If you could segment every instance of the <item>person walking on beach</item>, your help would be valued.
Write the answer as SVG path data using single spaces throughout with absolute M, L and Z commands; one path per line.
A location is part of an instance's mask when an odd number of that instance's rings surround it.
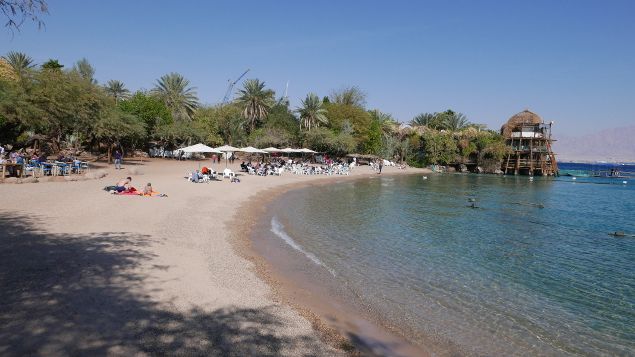
M 212 164 L 216 164 L 218 160 L 218 156 L 215 154 L 213 154 L 212 157 Z
M 383 166 L 383 159 L 379 159 L 378 166 L 379 171 L 378 174 L 381 174 Z
M 118 150 L 116 150 L 114 155 L 114 159 L 115 169 L 121 169 L 122 157 L 122 155 L 120 151 Z

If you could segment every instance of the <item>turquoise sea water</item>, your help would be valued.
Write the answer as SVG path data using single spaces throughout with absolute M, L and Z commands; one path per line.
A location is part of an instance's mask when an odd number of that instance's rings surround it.
M 601 355 L 608 356 L 635 355 L 635 237 L 614 237 L 607 233 L 617 231 L 635 235 L 635 183 L 604 179 L 573 180 L 569 178 L 552 179 L 469 175 L 431 175 L 425 180 L 419 175 L 395 177 L 380 177 L 290 191 L 271 205 L 271 234 L 263 239 L 287 240 L 284 246 L 305 256 L 307 265 L 328 272 L 333 281 L 353 292 L 358 304 L 368 307 L 388 325 L 395 326 L 414 342 L 426 336 L 477 355 Z M 480 209 L 469 208 L 471 198 Z

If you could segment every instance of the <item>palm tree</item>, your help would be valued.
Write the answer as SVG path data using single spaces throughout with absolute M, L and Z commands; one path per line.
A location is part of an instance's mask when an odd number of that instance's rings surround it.
M 10 65 L 18 76 L 19 78 L 23 78 L 32 70 L 35 65 L 32 58 L 25 54 L 21 52 L 10 51 L 7 55 L 3 57 Z
M 317 95 L 313 93 L 309 93 L 305 99 L 301 101 L 302 106 L 297 109 L 297 111 L 300 115 L 301 122 L 301 126 L 303 126 L 309 130 L 313 127 L 317 127 L 321 124 L 328 124 L 328 119 L 326 116 L 327 110 L 321 107 L 323 103 Z
M 258 121 L 262 121 L 267 115 L 269 110 L 275 103 L 274 96 L 275 94 L 273 90 L 265 89 L 265 82 L 262 82 L 257 79 L 247 79 L 243 85 L 243 89 L 238 91 L 239 96 L 236 100 L 238 103 L 244 106 L 243 116 L 249 123 L 250 132 L 253 132 Z
M 445 118 L 444 122 L 446 129 L 455 131 L 463 129 L 467 127 L 470 123 L 464 114 L 455 112 L 451 110 L 448 110 L 441 114 L 443 114 Z
M 195 110 L 198 106 L 198 99 L 194 87 L 190 87 L 190 82 L 181 75 L 177 73 L 171 73 L 163 76 L 158 80 L 155 87 L 151 92 L 164 102 L 167 107 L 171 110 L 173 118 L 177 120 L 191 120 Z
M 352 86 L 333 92 L 330 97 L 330 101 L 339 104 L 355 106 L 362 108 L 366 105 L 366 93 L 356 86 Z
M 438 114 L 439 113 L 421 113 L 416 116 L 411 120 L 410 125 L 413 126 L 430 126 L 430 124 L 434 121 Z
M 118 80 L 109 80 L 104 87 L 105 91 L 117 101 L 128 98 L 130 95 L 130 91 L 125 87 L 124 83 Z

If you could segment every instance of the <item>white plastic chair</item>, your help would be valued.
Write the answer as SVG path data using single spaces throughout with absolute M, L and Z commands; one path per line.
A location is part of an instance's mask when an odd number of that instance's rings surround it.
M 232 179 L 230 178 L 235 177 L 235 174 L 231 169 L 227 168 L 223 170 L 223 180 L 226 177 Z

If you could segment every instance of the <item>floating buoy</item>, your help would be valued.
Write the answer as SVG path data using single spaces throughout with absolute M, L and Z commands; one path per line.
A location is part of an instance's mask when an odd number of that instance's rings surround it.
M 474 198 L 470 198 L 469 197 L 468 202 L 476 202 L 476 199 Z
M 422 178 L 423 180 L 427 180 L 429 178 L 427 176 L 423 176 Z
M 572 180 L 576 180 L 576 177 L 572 177 Z
M 534 179 L 533 175 L 532 177 L 529 178 L 529 181 L 533 181 Z
M 622 181 L 623 184 L 627 184 L 627 181 Z

